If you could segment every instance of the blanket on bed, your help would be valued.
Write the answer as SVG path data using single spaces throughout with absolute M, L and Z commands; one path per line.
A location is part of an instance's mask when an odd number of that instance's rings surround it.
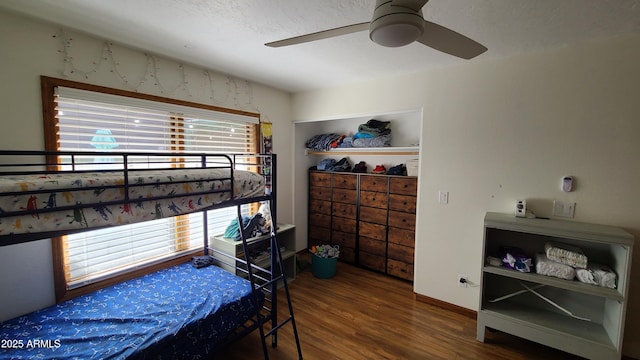
M 121 172 L 85 173 L 66 173 L 28 177 L 20 176 L 0 176 L 0 193 L 5 195 L 0 195 L 0 214 L 8 215 L 9 213 L 30 211 L 33 213 L 24 215 L 0 217 L 0 235 L 31 233 L 122 225 L 195 212 L 231 200 L 230 173 L 228 169 L 202 169 L 187 168 L 161 171 L 130 171 L 126 180 Z M 255 197 L 264 194 L 264 178 L 259 174 L 247 171 L 235 170 L 234 174 L 234 199 Z M 125 189 L 125 181 L 129 184 Z
M 188 262 L 110 287 L 4 322 L 0 324 L 0 359 L 189 359 L 202 358 L 227 334 L 255 314 L 250 282 L 214 266 L 196 269 Z

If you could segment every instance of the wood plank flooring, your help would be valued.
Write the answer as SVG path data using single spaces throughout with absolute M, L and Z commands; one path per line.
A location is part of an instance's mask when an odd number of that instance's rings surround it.
M 485 344 L 476 340 L 476 321 L 470 317 L 414 300 L 411 283 L 406 282 L 342 263 L 338 263 L 337 275 L 331 279 L 319 279 L 314 277 L 309 270 L 301 272 L 289 286 L 304 359 L 463 359 L 467 360 L 476 359 L 506 360 L 521 359 L 580 359 L 569 354 L 499 332 L 487 331 Z M 249 335 L 214 358 L 228 360 L 263 359 L 258 330 Z M 278 348 L 271 348 L 269 339 L 269 359 L 281 360 L 298 359 L 290 324 L 279 331 Z M 281 290 L 279 310 L 283 319 L 287 311 L 284 294 Z

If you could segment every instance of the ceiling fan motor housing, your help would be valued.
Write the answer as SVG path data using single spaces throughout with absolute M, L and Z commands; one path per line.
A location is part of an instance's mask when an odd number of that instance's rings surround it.
M 391 1 L 378 0 L 370 26 L 370 39 L 380 45 L 387 47 L 400 47 L 412 43 L 424 33 L 424 20 L 421 10 L 416 11 L 412 9 L 401 6 L 394 6 Z

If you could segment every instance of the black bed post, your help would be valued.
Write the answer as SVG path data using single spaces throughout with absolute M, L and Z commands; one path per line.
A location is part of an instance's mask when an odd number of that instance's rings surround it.
M 204 256 L 209 255 L 209 246 L 208 225 L 208 211 L 203 211 L 203 221 L 204 227 L 203 231 L 204 235 Z M 201 166 L 202 168 L 206 168 L 207 162 L 207 158 L 205 154 L 201 154 Z
M 270 162 L 270 167 L 269 171 L 271 178 L 271 190 L 269 204 L 272 228 L 271 241 L 271 268 L 272 276 L 284 276 L 284 274 L 275 274 L 282 269 L 281 263 L 277 262 L 280 257 L 279 243 L 277 240 L 277 213 L 276 209 L 277 197 L 277 183 L 276 174 L 277 158 L 276 154 L 271 154 L 271 159 L 267 158 Z M 278 323 L 277 316 L 278 307 L 277 304 L 277 281 L 271 284 L 272 302 L 272 310 L 271 314 L 272 328 L 276 328 Z M 277 331 L 272 334 L 272 347 L 277 347 Z

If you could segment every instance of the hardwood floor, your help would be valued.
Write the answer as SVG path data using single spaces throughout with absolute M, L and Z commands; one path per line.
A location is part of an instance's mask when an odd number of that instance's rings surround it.
M 301 272 L 289 286 L 304 359 L 489 359 L 493 360 L 534 359 L 580 359 L 569 354 L 499 332 L 487 331 L 485 344 L 476 340 L 476 320 L 414 299 L 410 283 L 361 269 L 339 262 L 337 274 L 333 279 L 319 279 L 314 277 L 309 270 Z M 259 359 L 263 358 L 258 331 L 254 332 L 214 358 L 229 360 Z M 269 358 L 277 360 L 298 359 L 291 326 L 287 325 L 279 332 L 277 349 L 269 347 Z M 283 319 L 287 309 L 283 294 L 280 298 L 279 309 Z

